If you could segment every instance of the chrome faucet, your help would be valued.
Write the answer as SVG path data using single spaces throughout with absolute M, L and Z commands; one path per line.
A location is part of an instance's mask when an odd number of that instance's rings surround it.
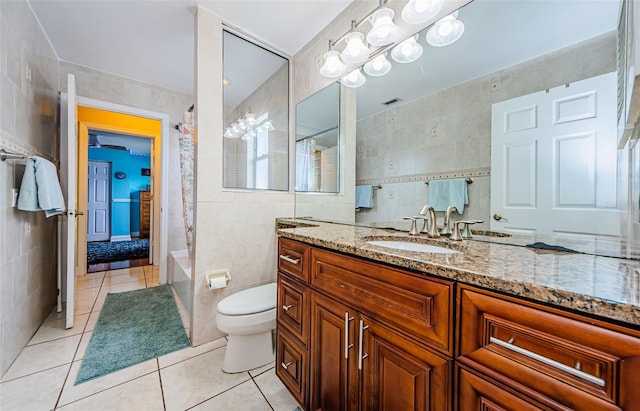
M 472 238 L 470 226 L 477 223 L 483 223 L 483 220 L 459 220 L 454 223 L 454 228 L 452 233 L 450 239 L 456 241 L 461 241 L 464 239 L 468 239 Z M 463 226 L 461 234 L 461 230 L 461 225 Z
M 424 205 L 418 215 L 426 221 L 423 227 L 422 232 L 426 231 L 428 237 L 433 238 L 439 237 L 440 235 L 438 232 L 437 227 L 436 214 L 434 208 L 428 205 Z M 427 222 L 427 217 L 428 219 L 428 225 Z M 428 217 L 425 216 L 428 214 Z
M 413 217 L 403 217 L 403 219 L 407 220 L 411 220 L 411 227 L 409 231 L 409 235 L 418 235 L 421 233 L 420 232 L 417 228 L 417 220 L 422 218 L 422 216 L 415 216 Z
M 449 206 L 448 206 L 445 212 L 444 222 L 444 226 L 441 232 L 441 235 L 450 235 L 452 234 L 451 225 L 451 215 L 454 213 L 460 214 L 458 210 L 455 206 L 451 205 Z

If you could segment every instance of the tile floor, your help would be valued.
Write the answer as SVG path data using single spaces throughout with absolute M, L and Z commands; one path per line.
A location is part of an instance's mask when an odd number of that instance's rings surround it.
M 0 381 L 0 410 L 12 411 L 67 410 L 273 410 L 292 411 L 298 405 L 274 374 L 274 363 L 247 373 L 227 374 L 220 371 L 226 343 L 224 338 L 196 347 L 184 349 L 75 386 L 74 384 L 82 359 L 108 292 L 120 292 L 159 285 L 158 270 L 150 266 L 90 273 L 77 282 L 75 327 L 64 330 L 64 313 L 51 313 Z

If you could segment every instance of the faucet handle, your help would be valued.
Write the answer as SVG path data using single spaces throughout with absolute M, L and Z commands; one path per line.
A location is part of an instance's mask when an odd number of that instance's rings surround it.
M 464 220 L 460 220 L 455 222 L 454 223 L 454 227 L 452 232 L 449 238 L 454 241 L 462 241 L 462 237 L 460 231 L 460 225 L 465 223 L 465 221 Z
M 417 235 L 420 233 L 417 228 L 417 222 L 418 218 L 414 217 L 403 217 L 403 219 L 407 220 L 411 220 L 411 227 L 409 231 L 409 235 Z

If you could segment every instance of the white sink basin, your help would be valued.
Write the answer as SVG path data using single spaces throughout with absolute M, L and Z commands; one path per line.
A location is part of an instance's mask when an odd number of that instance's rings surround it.
M 443 247 L 426 244 L 412 242 L 385 240 L 380 241 L 368 241 L 367 243 L 372 245 L 396 249 L 398 250 L 418 252 L 434 253 L 445 254 L 451 254 L 458 253 L 457 251 Z

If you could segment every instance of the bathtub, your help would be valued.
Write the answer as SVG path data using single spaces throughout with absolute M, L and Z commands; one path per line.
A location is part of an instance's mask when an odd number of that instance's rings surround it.
M 187 250 L 171 251 L 170 253 L 169 262 L 169 281 L 172 285 L 176 293 L 179 297 L 186 310 L 190 313 L 191 311 L 191 261 L 189 258 Z

